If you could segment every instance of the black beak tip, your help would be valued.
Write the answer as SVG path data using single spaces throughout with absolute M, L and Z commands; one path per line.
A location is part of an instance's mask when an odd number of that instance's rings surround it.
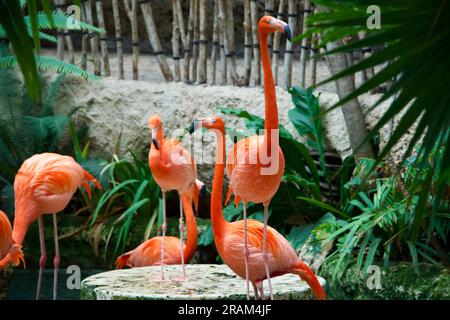
M 193 121 L 188 130 L 191 135 L 195 130 L 195 121 Z
M 159 144 L 157 140 L 156 139 L 152 139 L 152 142 L 156 149 L 159 150 Z
M 286 25 L 284 29 L 284 34 L 286 38 L 290 41 L 291 41 L 292 37 L 292 33 L 290 28 L 289 25 Z

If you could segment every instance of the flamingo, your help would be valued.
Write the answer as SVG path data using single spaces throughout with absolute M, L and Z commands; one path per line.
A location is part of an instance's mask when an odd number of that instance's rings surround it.
M 117 269 L 121 269 L 125 267 L 138 267 L 160 265 L 161 263 L 160 256 L 161 258 L 162 245 L 163 237 L 154 237 L 144 242 L 133 250 L 118 257 L 115 263 Z M 192 208 L 192 203 L 186 195 L 182 195 L 182 201 L 183 207 L 186 218 L 187 234 L 187 239 L 183 257 L 185 262 L 188 263 L 194 255 L 197 245 L 197 238 L 198 234 L 196 220 Z M 180 239 L 173 237 L 165 237 L 165 249 L 164 264 L 166 265 L 181 264 L 181 257 L 179 253 L 180 243 Z
M 180 249 L 179 253 L 181 258 L 182 272 L 182 280 L 186 280 L 184 249 L 184 235 L 183 208 L 182 199 L 184 194 L 192 204 L 193 200 L 196 210 L 198 206 L 198 196 L 203 187 L 203 183 L 197 179 L 197 170 L 196 165 L 191 156 L 183 147 L 181 143 L 175 139 L 163 138 L 163 123 L 161 119 L 158 115 L 154 115 L 148 118 L 148 124 L 151 130 L 152 137 L 152 141 L 149 153 L 149 165 L 155 181 L 161 188 L 163 201 L 163 218 L 161 248 L 161 271 L 160 280 L 164 282 L 164 267 L 166 227 L 166 192 L 176 190 L 180 196 L 180 216 L 179 220 L 180 242 L 179 240 Z
M 93 182 L 101 190 L 101 186 L 95 178 L 85 170 L 70 156 L 65 156 L 53 153 L 44 153 L 35 155 L 24 161 L 16 175 L 14 184 L 15 200 L 15 216 L 12 237 L 16 245 L 22 245 L 24 239 L 26 235 L 29 225 L 36 220 L 38 220 L 41 251 L 41 255 L 39 263 L 39 272 L 36 295 L 37 300 L 40 296 L 43 270 L 46 262 L 46 252 L 44 236 L 43 214 L 52 214 L 53 218 L 55 249 L 55 254 L 53 262 L 54 266 L 53 299 L 56 300 L 57 296 L 57 288 L 58 272 L 60 261 L 60 255 L 58 237 L 57 218 L 56 214 L 65 208 L 78 188 L 83 187 L 87 192 L 89 197 L 91 197 L 91 190 L 89 182 Z
M 288 24 L 270 16 L 263 16 L 260 20 L 258 26 L 261 56 L 264 75 L 265 117 L 265 125 L 264 136 L 254 135 L 238 141 L 228 155 L 226 169 L 230 182 L 226 203 L 228 202 L 232 193 L 234 193 L 236 207 L 242 199 L 244 210 L 244 239 L 245 253 L 244 257 L 246 273 L 247 298 L 249 298 L 249 276 L 248 272 L 249 256 L 246 221 L 247 217 L 246 206 L 248 202 L 262 203 L 264 207 L 264 222 L 263 259 L 271 298 L 273 298 L 269 269 L 269 258 L 267 254 L 267 229 L 268 207 L 272 198 L 278 190 L 284 170 L 284 158 L 283 153 L 278 143 L 278 113 L 275 90 L 268 48 L 268 34 L 279 31 L 283 33 L 290 40 L 292 35 Z
M 22 246 L 14 243 L 12 236 L 12 229 L 11 224 L 8 218 L 4 212 L 0 210 L 0 271 L 2 270 L 10 264 L 17 266 L 21 263 L 19 262 L 22 261 L 25 267 L 25 263 L 24 256 L 22 250 Z
M 225 143 L 225 128 L 223 120 L 218 117 L 195 120 L 191 127 L 191 133 L 201 126 L 216 132 L 216 158 L 211 198 L 211 220 L 216 248 L 223 261 L 239 276 L 243 278 L 249 277 L 254 289 L 256 299 L 258 299 L 258 290 L 261 299 L 265 299 L 263 287 L 263 282 L 267 277 L 265 263 L 263 255 L 264 241 L 264 232 L 267 227 L 267 247 L 269 275 L 273 277 L 291 273 L 295 274 L 308 283 L 313 293 L 317 299 L 325 299 L 326 295 L 317 278 L 308 266 L 299 258 L 287 239 L 274 229 L 266 226 L 257 220 L 249 219 L 247 221 L 241 220 L 230 223 L 223 217 L 222 206 L 222 192 L 224 177 Z M 242 258 L 246 249 L 243 243 L 243 239 L 245 235 L 245 227 L 247 227 L 249 261 L 248 270 Z

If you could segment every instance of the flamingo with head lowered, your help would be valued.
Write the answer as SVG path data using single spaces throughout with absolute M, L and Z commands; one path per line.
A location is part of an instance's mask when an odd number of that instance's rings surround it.
M 153 115 L 148 120 L 148 124 L 151 130 L 152 137 L 152 141 L 149 154 L 149 165 L 154 179 L 161 189 L 163 201 L 163 218 L 160 261 L 161 269 L 161 273 L 160 280 L 164 280 L 164 265 L 166 257 L 166 245 L 170 245 L 166 241 L 166 192 L 172 190 L 176 190 L 180 196 L 180 217 L 179 221 L 180 239 L 179 243 L 180 247 L 179 254 L 182 266 L 182 279 L 186 279 L 185 267 L 184 244 L 183 233 L 184 233 L 183 210 L 183 197 L 187 198 L 191 206 L 193 201 L 197 210 L 199 194 L 203 187 L 203 183 L 197 179 L 197 170 L 196 165 L 191 156 L 183 147 L 181 143 L 175 139 L 163 138 L 163 124 L 161 118 L 157 115 Z
M 11 264 L 18 266 L 21 260 L 25 267 L 24 256 L 22 250 L 22 246 L 14 243 L 12 236 L 12 229 L 11 224 L 8 218 L 4 212 L 0 210 L 0 271 L 6 267 Z
M 263 280 L 267 279 L 266 262 L 264 258 L 264 232 L 267 231 L 267 261 L 269 276 L 273 277 L 291 273 L 295 274 L 308 283 L 317 299 L 325 299 L 326 295 L 315 275 L 307 265 L 299 258 L 287 239 L 275 230 L 256 220 L 250 219 L 246 221 L 241 220 L 230 223 L 223 217 L 222 204 L 224 173 L 225 147 L 225 126 L 221 118 L 217 117 L 195 120 L 191 127 L 191 133 L 202 126 L 216 132 L 216 158 L 211 198 L 211 220 L 216 248 L 223 261 L 238 275 L 243 278 L 249 277 L 255 292 L 255 298 L 258 298 L 258 291 L 261 298 L 264 299 Z M 244 245 L 244 234 L 247 226 L 248 252 L 248 270 L 242 258 L 246 249 Z
M 16 175 L 14 184 L 15 204 L 15 216 L 12 237 L 15 244 L 21 246 L 26 235 L 29 225 L 36 220 L 38 220 L 39 228 L 39 234 L 41 249 L 40 265 L 36 295 L 36 299 L 39 299 L 41 287 L 43 270 L 46 262 L 46 250 L 44 236 L 43 214 L 52 214 L 53 218 L 55 249 L 55 254 L 53 262 L 54 268 L 53 299 L 57 298 L 57 288 L 58 272 L 60 261 L 60 257 L 57 222 L 57 213 L 65 209 L 77 189 L 81 187 L 85 188 L 90 198 L 91 195 L 91 188 L 88 182 L 93 182 L 99 189 L 101 186 L 93 176 L 85 170 L 70 156 L 65 156 L 53 153 L 45 153 L 35 155 L 24 161 Z
M 248 137 L 237 142 L 228 156 L 226 169 L 230 180 L 230 184 L 227 196 L 227 203 L 232 193 L 234 193 L 236 206 L 242 199 L 244 207 L 244 245 L 245 249 L 244 258 L 246 272 L 247 298 L 249 298 L 249 279 L 248 268 L 250 255 L 247 245 L 247 229 L 246 225 L 247 217 L 246 206 L 248 202 L 262 203 L 264 207 L 263 252 L 263 259 L 271 298 L 273 298 L 272 288 L 270 278 L 269 258 L 267 254 L 267 229 L 268 207 L 272 198 L 278 190 L 284 170 L 284 156 L 278 142 L 279 133 L 278 116 L 275 88 L 271 67 L 268 46 L 268 34 L 275 32 L 281 32 L 290 40 L 292 35 L 288 24 L 271 16 L 263 16 L 260 20 L 258 26 L 261 56 L 264 75 L 265 117 L 265 128 L 263 136 L 256 135 Z

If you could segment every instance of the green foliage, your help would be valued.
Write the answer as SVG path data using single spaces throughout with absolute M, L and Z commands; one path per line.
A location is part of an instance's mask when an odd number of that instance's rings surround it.
M 25 83 L 32 101 L 38 104 L 42 102 L 41 85 L 38 74 L 38 68 L 42 70 L 49 70 L 67 74 L 79 75 L 87 78 L 92 76 L 77 67 L 52 58 L 38 56 L 40 49 L 40 43 L 41 39 L 56 42 L 54 37 L 39 30 L 53 30 L 64 29 L 80 31 L 83 30 L 94 32 L 102 32 L 103 30 L 76 20 L 71 16 L 51 11 L 51 3 L 47 0 L 41 0 L 40 2 L 44 10 L 43 12 L 37 12 L 37 2 L 33 0 L 22 1 L 14 0 L 10 1 L 4 0 L 0 0 L 0 38 L 7 38 L 11 44 L 15 56 L 5 57 L 0 61 L 0 68 L 10 67 L 14 65 L 18 64 L 22 73 Z M 27 6 L 29 16 L 23 16 L 22 9 Z

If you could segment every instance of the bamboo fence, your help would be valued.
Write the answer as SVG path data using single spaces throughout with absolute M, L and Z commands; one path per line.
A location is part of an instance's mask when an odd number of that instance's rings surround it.
M 140 49 L 149 43 L 158 65 L 165 81 L 182 81 L 186 83 L 219 85 L 258 86 L 262 85 L 262 78 L 258 29 L 257 24 L 262 15 L 271 15 L 288 23 L 294 35 L 307 31 L 306 19 L 314 10 L 310 0 L 245 0 L 241 1 L 225 0 L 172 0 L 166 1 L 172 13 L 171 20 L 163 25 L 155 20 L 151 0 L 83 0 L 81 4 L 81 19 L 106 31 L 100 34 L 94 33 L 83 33 L 79 50 L 82 59 L 76 62 L 73 35 L 65 30 L 57 34 L 57 55 L 60 59 L 79 64 L 83 69 L 91 71 L 98 75 L 112 76 L 125 80 L 125 41 L 131 44 L 131 77 L 135 80 L 139 79 L 139 60 L 150 58 L 143 55 Z M 305 38 L 299 43 L 288 42 L 280 33 L 276 33 L 269 38 L 273 76 L 276 84 L 282 79 L 285 86 L 297 85 L 304 86 L 317 83 L 317 60 L 313 57 L 314 48 L 319 43 L 316 37 Z M 158 33 L 163 27 L 171 30 L 171 49 L 164 50 Z M 55 10 L 66 13 L 68 0 L 53 0 Z M 299 65 L 300 83 L 293 83 L 293 65 Z M 112 8 L 113 22 L 105 21 L 106 12 L 104 8 Z M 124 23 L 132 28 L 130 34 L 124 34 Z M 243 32 L 239 36 L 243 43 L 236 42 L 236 32 Z M 371 69 L 361 76 L 367 78 L 371 76 Z M 368 56 L 367 51 L 360 56 Z M 117 65 L 112 67 L 112 61 Z M 116 59 L 110 60 L 113 55 Z

